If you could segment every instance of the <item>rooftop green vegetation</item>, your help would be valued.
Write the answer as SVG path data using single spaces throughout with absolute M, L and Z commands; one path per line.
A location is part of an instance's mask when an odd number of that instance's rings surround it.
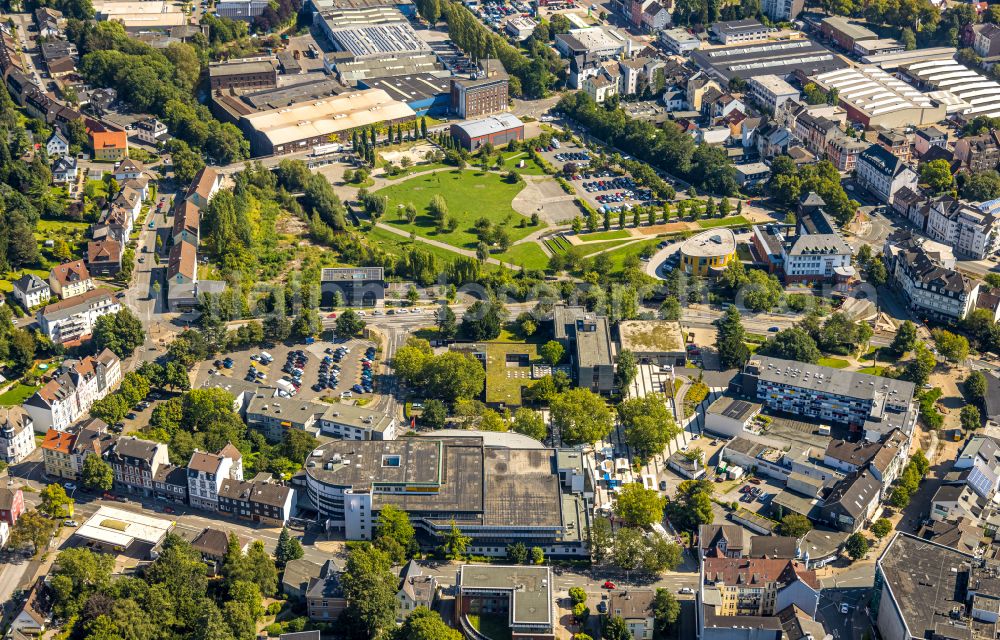
M 521 388 L 531 384 L 531 364 L 540 362 L 537 345 L 525 343 L 488 343 L 486 349 L 487 353 L 486 400 L 487 404 L 503 404 L 508 407 L 516 407 L 521 405 Z

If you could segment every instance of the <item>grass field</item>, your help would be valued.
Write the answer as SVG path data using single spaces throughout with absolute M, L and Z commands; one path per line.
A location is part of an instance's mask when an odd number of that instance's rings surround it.
M 398 174 L 394 176 L 390 176 L 387 174 L 380 176 L 387 180 L 394 181 L 401 180 L 412 174 L 425 172 L 439 169 L 454 168 L 450 165 L 442 163 L 426 163 L 424 164 L 416 164 L 404 169 Z
M 502 254 L 494 254 L 493 257 L 506 263 L 518 265 L 528 269 L 543 269 L 547 267 L 548 263 L 548 257 L 538 245 L 536 242 L 526 242 L 521 244 L 515 245 Z
M 624 239 L 620 240 L 611 240 L 602 242 L 590 243 L 579 247 L 582 256 L 588 256 L 623 245 L 631 241 L 630 239 Z
M 504 170 L 513 170 L 525 175 L 545 175 L 544 170 L 532 159 L 528 153 L 524 152 L 517 152 L 509 154 L 504 154 L 504 162 L 503 164 Z M 522 169 L 516 166 L 521 160 L 525 160 L 525 165 Z
M 865 367 L 858 370 L 858 373 L 862 373 L 867 374 L 879 376 L 883 375 L 886 367 L 878 366 L 873 367 Z
M 614 271 L 618 271 L 622 270 L 625 260 L 630 256 L 638 256 L 641 252 L 648 247 L 655 248 L 660 241 L 659 239 L 653 239 L 646 241 L 632 244 L 607 252 L 612 261 L 612 267 Z
M 569 250 L 572 245 L 560 234 L 544 240 L 547 247 L 555 254 L 564 254 Z
M 850 366 L 850 362 L 846 360 L 838 358 L 820 358 L 817 364 L 824 366 L 833 368 L 838 369 L 842 369 L 846 368 Z
M 629 238 L 630 234 L 626 230 L 622 229 L 620 230 L 614 230 L 589 233 L 583 233 L 578 236 L 581 241 L 586 243 L 609 240 Z
M 49 270 L 41 269 L 29 269 L 25 268 L 8 274 L 8 278 L 4 279 L 0 279 L 0 292 L 7 293 L 13 291 L 12 282 L 18 279 L 23 275 L 28 274 L 35 274 L 47 283 L 49 275 Z
M 380 244 L 389 252 L 399 254 L 412 248 L 415 244 L 407 238 L 397 235 L 389 231 L 375 227 L 369 230 L 366 234 L 367 238 Z M 460 254 L 432 245 L 417 241 L 416 247 L 436 257 L 446 263 L 453 261 Z M 487 264 L 483 267 L 489 269 L 492 265 Z
M 43 233 L 55 231 L 78 231 L 83 232 L 90 226 L 89 223 L 63 220 L 48 220 L 40 219 L 37 223 L 36 228 L 38 232 Z
M 511 208 L 511 201 L 524 188 L 524 184 L 510 184 L 499 174 L 474 171 L 452 171 L 414 177 L 381 189 L 377 192 L 389 198 L 388 211 L 396 211 L 397 205 L 412 202 L 420 213 L 412 225 L 393 216 L 387 217 L 386 222 L 398 228 L 462 248 L 475 249 L 479 241 L 472 223 L 482 217 L 497 225 L 506 225 L 511 240 L 515 241 L 539 229 L 531 226 L 518 227 L 519 222 L 527 219 Z M 458 226 L 454 232 L 437 233 L 435 222 L 427 209 L 433 195 L 441 195 L 447 204 L 448 214 L 458 220 Z
M 36 392 L 41 387 L 37 386 L 31 386 L 18 383 L 13 386 L 10 390 L 0 395 L 0 406 L 17 406 L 22 404 Z
M 724 218 L 718 218 L 706 220 L 698 220 L 697 222 L 700 227 L 704 229 L 708 229 L 720 227 L 737 226 L 751 224 L 742 216 L 732 216 Z

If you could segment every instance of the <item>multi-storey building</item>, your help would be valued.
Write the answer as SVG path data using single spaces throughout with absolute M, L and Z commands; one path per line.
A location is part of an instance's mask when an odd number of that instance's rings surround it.
M 835 485 L 824 501 L 821 510 L 821 518 L 831 526 L 842 531 L 853 533 L 864 527 L 874 515 L 880 502 L 882 484 L 868 469 L 864 468 L 850 473 Z
M 773 114 L 779 106 L 788 100 L 799 98 L 800 92 L 782 78 L 775 75 L 765 74 L 758 76 L 754 76 L 749 79 L 749 94 L 752 99 L 769 113 Z
M 25 512 L 25 505 L 22 488 L 6 486 L 0 488 L 0 522 L 4 523 L 12 527 L 15 525 L 18 519 Z
M 915 389 L 914 383 L 794 361 L 755 355 L 744 367 L 739 383 L 744 394 L 773 410 L 846 425 L 864 431 L 864 438 L 875 443 L 897 428 L 908 437 L 912 434 L 918 411 L 913 398 Z
M 153 479 L 154 494 L 157 499 L 182 504 L 188 504 L 188 483 L 186 467 L 177 466 L 172 464 L 160 465 Z
M 555 615 L 553 603 L 551 567 L 537 567 L 486 565 L 463 565 L 459 570 L 455 587 L 458 594 L 456 599 L 455 616 L 466 635 L 471 637 L 474 632 L 467 617 L 487 612 L 502 613 L 507 619 L 513 638 L 529 638 L 535 640 L 555 640 Z
M 88 456 L 95 455 L 104 458 L 117 441 L 119 437 L 109 432 L 106 423 L 96 418 L 92 418 L 81 423 L 75 430 L 70 448 L 71 464 L 78 477 L 82 474 L 84 462 Z
M 827 141 L 826 157 L 841 172 L 850 173 L 854 171 L 859 157 L 870 145 L 863 141 L 849 136 L 839 131 Z
M 46 306 L 38 312 L 37 319 L 42 332 L 55 343 L 69 346 L 90 340 L 97 318 L 104 315 L 116 313 L 122 309 L 121 304 L 105 289 L 93 289 L 71 298 Z
M 352 405 L 341 404 L 328 407 L 318 419 L 317 425 L 322 435 L 348 440 L 391 440 L 396 438 L 398 426 L 395 416 Z
M 793 135 L 801 141 L 807 149 L 815 155 L 820 157 L 825 153 L 831 139 L 841 133 L 839 121 L 807 111 L 802 111 L 795 119 L 792 129 Z M 792 104 L 792 100 L 786 100 L 782 106 Z
M 963 320 L 975 307 L 981 283 L 971 280 L 953 269 L 941 265 L 912 237 L 896 243 L 887 242 L 886 258 L 890 279 L 907 301 L 911 309 L 925 317 L 948 321 Z
M 451 110 L 459 117 L 464 119 L 477 118 L 508 110 L 509 96 L 509 76 L 500 61 L 494 58 L 481 61 L 478 70 L 469 77 L 452 77 L 451 82 Z
M 569 463 L 551 449 L 522 449 L 486 444 L 480 437 L 444 437 L 440 438 L 406 438 L 378 441 L 333 441 L 319 447 L 306 462 L 306 487 L 310 500 L 330 527 L 343 530 L 347 540 L 371 540 L 381 507 L 391 504 L 406 511 L 415 527 L 432 540 L 450 531 L 452 518 L 472 540 L 471 551 L 479 555 L 503 556 L 513 540 L 540 547 L 550 556 L 587 555 L 586 534 L 588 516 L 586 480 L 581 477 L 580 487 L 573 487 L 575 475 L 558 467 Z
M 110 350 L 106 349 L 95 357 L 89 356 L 79 361 L 65 364 L 54 377 L 25 402 L 23 406 L 32 418 L 36 432 L 47 433 L 49 429 L 64 430 L 84 415 L 97 400 L 101 399 L 116 388 L 122 379 L 120 361 Z
M 269 526 L 284 526 L 292 514 L 294 490 L 287 486 L 268 481 L 255 480 L 247 481 L 228 478 L 223 480 L 218 492 L 218 511 L 225 513 L 230 513 L 240 518 L 262 523 Z
M 579 386 L 588 388 L 597 393 L 609 393 L 614 387 L 614 364 L 612 352 L 609 325 L 607 317 L 586 311 L 583 307 L 557 305 L 553 310 L 554 336 L 572 356 Z
M 151 497 L 154 490 L 153 480 L 160 466 L 169 464 L 168 448 L 166 444 L 143 440 L 131 436 L 119 438 L 106 457 L 113 470 L 115 485 L 121 490 Z
M 954 157 L 958 160 L 972 172 L 995 170 L 1000 162 L 1000 132 L 992 130 L 977 136 L 968 136 L 960 138 L 955 142 Z
M 197 451 L 193 453 L 187 468 L 189 502 L 192 507 L 213 511 L 219 511 L 219 491 L 225 481 L 229 479 L 243 481 L 241 458 L 238 464 L 227 450 L 231 445 L 219 453 L 215 454 Z
M 773 21 L 778 22 L 795 20 L 801 12 L 804 6 L 804 0 L 764 0 L 761 4 L 761 11 Z
M 699 625 L 704 630 L 711 626 L 714 619 L 737 618 L 732 623 L 737 624 L 740 617 L 759 619 L 773 616 L 793 604 L 810 616 L 814 616 L 818 608 L 820 585 L 816 574 L 799 561 L 791 559 L 707 557 L 702 559 L 702 587 L 699 591 Z
M 927 224 L 927 233 L 932 239 L 951 246 L 957 255 L 978 260 L 983 260 L 1000 250 L 1000 221 L 997 217 L 997 213 L 1000 209 L 1000 199 L 976 205 L 965 204 L 949 198 L 938 198 L 931 202 Z
M 905 187 L 916 189 L 918 181 L 917 174 L 902 161 L 880 145 L 874 144 L 861 153 L 857 161 L 856 172 L 858 183 L 887 205 L 892 205 L 896 192 Z
M 264 89 L 277 87 L 277 71 L 274 60 L 269 58 L 256 59 L 236 60 L 226 62 L 214 63 L 209 66 L 208 74 L 212 91 L 228 89 Z
M 17 464 L 33 452 L 36 447 L 34 436 L 33 421 L 30 415 L 21 407 L 0 408 L 0 459 L 9 464 Z
M 13 297 L 20 302 L 23 308 L 27 310 L 48 302 L 52 294 L 51 289 L 46 282 L 34 274 L 26 274 L 12 283 L 12 289 Z
M 55 478 L 63 478 L 75 481 L 79 474 L 79 469 L 74 463 L 72 448 L 76 438 L 76 434 L 55 429 L 49 429 L 41 446 L 46 477 Z

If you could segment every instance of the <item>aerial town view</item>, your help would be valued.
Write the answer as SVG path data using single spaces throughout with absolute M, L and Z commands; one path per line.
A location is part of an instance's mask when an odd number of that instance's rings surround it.
M 1000 4 L 957 0 L 88 0 L 4 0 L 0 10 L 0 639 L 35 640 L 998 640 L 1000 621 Z

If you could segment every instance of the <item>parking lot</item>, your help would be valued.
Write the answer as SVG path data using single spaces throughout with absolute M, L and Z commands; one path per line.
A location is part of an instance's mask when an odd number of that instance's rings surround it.
M 768 515 L 771 499 L 784 488 L 781 484 L 767 477 L 756 477 L 751 479 L 741 479 L 741 481 L 720 483 L 717 487 L 717 497 L 724 502 L 737 502 L 740 507 L 764 515 Z M 722 493 L 723 488 L 729 489 Z
M 592 154 L 584 147 L 571 143 L 559 143 L 558 147 L 541 148 L 537 149 L 540 154 L 544 158 L 558 170 L 562 171 L 569 162 L 574 164 L 578 167 L 568 180 L 576 189 L 579 195 L 598 211 L 602 211 L 606 208 L 615 213 L 623 209 L 628 210 L 639 204 L 645 205 L 650 203 L 651 197 L 649 190 L 638 186 L 629 175 L 616 173 L 610 170 L 590 171 L 588 167 Z
M 212 361 L 205 362 L 200 365 L 195 386 L 200 387 L 209 379 L 231 378 L 251 382 L 251 377 L 259 385 L 277 387 L 280 380 L 287 380 L 281 386 L 286 386 L 296 380 L 300 385 L 294 397 L 308 400 L 339 397 L 347 391 L 352 398 L 371 396 L 370 392 L 357 392 L 353 386 L 363 384 L 364 372 L 363 360 L 367 349 L 376 347 L 370 340 L 352 339 L 342 343 L 335 343 L 319 340 L 309 345 L 278 345 L 265 349 L 252 349 L 221 355 Z M 378 368 L 380 364 L 377 354 L 371 366 L 372 392 L 378 392 Z M 264 351 L 274 358 L 269 363 L 261 361 L 260 356 Z M 342 347 L 349 350 L 337 361 L 335 351 Z M 326 380 L 320 388 L 321 372 L 326 368 Z M 323 367 L 324 358 L 329 358 L 327 367 Z M 300 374 L 293 372 L 292 367 L 302 370 Z M 227 358 L 231 363 L 231 367 L 225 367 Z M 339 371 L 339 375 L 334 376 L 333 371 Z M 335 364 L 340 370 L 333 369 Z

